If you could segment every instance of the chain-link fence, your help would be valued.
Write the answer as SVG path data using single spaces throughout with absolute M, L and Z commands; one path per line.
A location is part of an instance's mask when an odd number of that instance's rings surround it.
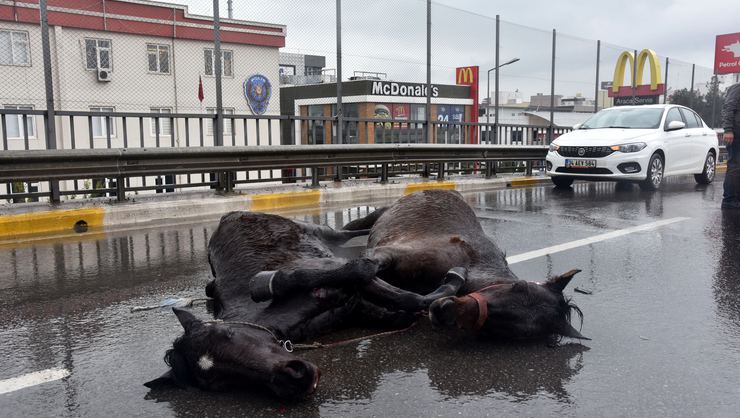
M 647 92 L 659 103 L 676 102 L 695 108 L 711 127 L 719 120 L 722 90 L 732 83 L 729 77 L 714 77 L 711 69 L 660 55 L 640 69 L 635 61 L 647 46 L 623 47 L 545 28 L 536 28 L 423 0 L 403 2 L 344 0 L 237 2 L 231 19 L 231 2 L 182 0 L 182 4 L 112 0 L 101 1 L 22 0 L 0 3 L 0 106 L 3 150 L 184 147 L 410 143 L 544 145 L 600 109 L 613 106 L 621 87 L 629 90 L 636 81 L 660 86 Z M 379 167 L 328 167 L 311 169 L 236 172 L 228 181 L 237 184 L 273 181 L 302 181 L 349 176 L 380 176 Z M 221 187 L 224 179 L 209 173 L 126 179 L 125 190 L 136 193 L 163 193 L 188 187 L 205 188 Z M 114 195 L 121 190 L 115 179 L 93 179 L 62 182 L 61 197 Z M 40 197 L 49 185 L 20 181 L 0 185 L 16 202 Z M 429 165 L 400 165 L 392 167 L 396 174 L 430 173 Z M 477 165 L 450 164 L 446 168 L 479 173 Z M 618 60 L 627 52 L 629 63 L 620 74 Z M 443 174 L 444 165 L 430 169 Z

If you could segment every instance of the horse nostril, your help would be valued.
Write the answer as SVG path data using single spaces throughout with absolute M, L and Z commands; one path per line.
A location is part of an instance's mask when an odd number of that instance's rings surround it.
M 302 379 L 307 373 L 309 368 L 307 366 L 303 361 L 297 360 L 290 360 L 285 366 L 285 372 L 292 377 L 296 379 Z

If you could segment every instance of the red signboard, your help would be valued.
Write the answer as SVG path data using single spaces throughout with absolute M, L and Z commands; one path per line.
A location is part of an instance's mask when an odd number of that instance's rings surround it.
M 721 74 L 740 73 L 740 33 L 719 35 L 716 37 L 715 52 L 715 57 L 714 74 Z
M 479 66 L 470 66 L 468 67 L 460 67 L 456 68 L 456 84 L 461 85 L 466 85 L 470 86 L 470 96 L 473 100 L 473 105 L 472 105 L 470 122 L 477 123 L 478 121 L 478 111 L 479 105 L 478 94 L 479 72 Z M 475 126 L 470 126 L 470 137 L 472 143 L 477 143 L 477 130 Z

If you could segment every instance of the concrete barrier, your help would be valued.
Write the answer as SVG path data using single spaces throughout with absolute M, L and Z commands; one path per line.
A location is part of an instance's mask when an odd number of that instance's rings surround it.
M 169 196 L 146 197 L 124 203 L 110 203 L 102 201 L 69 201 L 57 206 L 47 205 L 9 205 L 0 209 L 0 242 L 22 241 L 36 237 L 73 235 L 77 233 L 191 222 L 203 220 L 215 220 L 227 212 L 241 210 L 281 213 L 312 208 L 334 207 L 344 204 L 384 204 L 416 191 L 431 189 L 455 189 L 461 192 L 473 192 L 545 182 L 549 184 L 548 177 L 514 178 L 509 176 L 490 179 L 461 179 L 442 181 L 404 181 L 399 178 L 388 184 L 382 184 L 372 181 L 358 181 L 353 184 L 344 183 L 330 183 L 318 190 L 308 190 L 298 185 L 279 185 L 257 189 L 240 189 L 236 194 L 224 196 L 207 193 L 180 193 Z

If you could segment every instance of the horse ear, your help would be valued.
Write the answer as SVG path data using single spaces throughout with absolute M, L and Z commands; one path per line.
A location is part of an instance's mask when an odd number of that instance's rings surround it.
M 561 326 L 557 333 L 563 336 L 573 338 L 587 340 L 592 340 L 584 336 L 570 324 L 564 321 Z
M 147 382 L 143 385 L 154 390 L 173 387 L 182 387 L 182 385 L 177 379 L 175 375 L 171 369 L 159 377 Z
M 582 272 L 580 269 L 573 269 L 559 276 L 551 278 L 547 281 L 546 286 L 553 291 L 562 292 L 576 273 Z
M 173 307 L 173 311 L 187 334 L 195 325 L 202 323 L 193 314 L 186 310 L 178 308 Z

